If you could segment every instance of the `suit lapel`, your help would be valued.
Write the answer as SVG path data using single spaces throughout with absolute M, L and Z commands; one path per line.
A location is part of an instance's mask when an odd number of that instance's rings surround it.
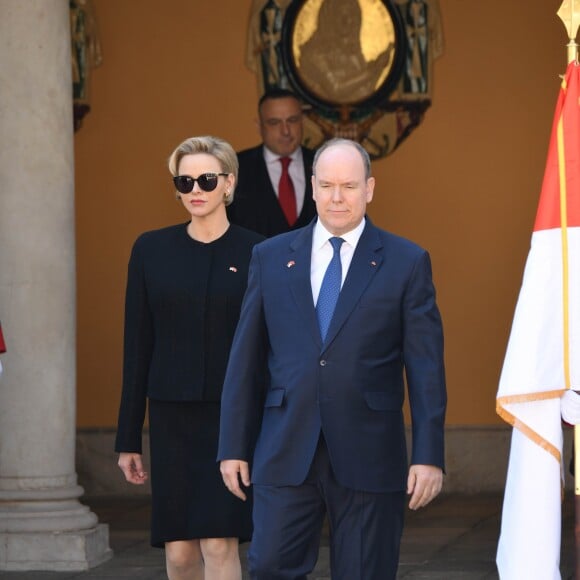
M 311 182 L 312 174 L 312 159 L 311 154 L 304 148 L 302 148 L 302 154 L 304 170 L 305 186 L 304 198 L 302 208 L 294 228 L 302 227 L 307 225 L 316 213 L 315 204 L 313 198 Z
M 367 217 L 367 222 L 355 250 L 348 273 L 340 293 L 336 308 L 323 346 L 329 345 L 345 323 L 362 294 L 379 269 L 383 260 L 382 249 L 382 242 L 377 230 Z
M 261 187 L 257 187 L 257 191 L 264 193 L 264 200 L 273 208 L 277 208 L 283 216 L 283 214 L 279 204 L 277 196 L 269 175 L 262 148 L 260 146 L 259 153 L 256 159 L 257 166 L 259 167 L 258 175 L 260 176 L 262 182 Z
M 307 227 L 302 229 L 290 245 L 286 263 L 289 279 L 289 286 L 296 304 L 302 315 L 305 325 L 311 333 L 317 345 L 321 346 L 322 343 L 312 295 L 311 276 L 311 265 L 312 237 L 315 221 L 314 221 Z

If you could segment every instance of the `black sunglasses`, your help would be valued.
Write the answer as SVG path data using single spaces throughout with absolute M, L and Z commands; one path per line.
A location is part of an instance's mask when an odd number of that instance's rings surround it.
M 212 192 L 217 186 L 219 176 L 227 176 L 229 173 L 217 173 L 210 172 L 199 175 L 197 179 L 187 175 L 179 175 L 173 177 L 173 181 L 176 188 L 179 192 L 184 194 L 192 192 L 196 181 L 198 182 L 200 189 L 206 192 Z

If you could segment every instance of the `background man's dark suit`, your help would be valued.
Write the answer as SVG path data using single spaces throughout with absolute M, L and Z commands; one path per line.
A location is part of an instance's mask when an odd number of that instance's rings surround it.
M 264 159 L 263 145 L 238 152 L 239 165 L 239 177 L 235 192 L 234 202 L 227 208 L 228 218 L 233 223 L 262 234 L 268 237 L 302 227 L 308 224 L 316 214 L 315 204 L 312 198 L 311 176 L 312 172 L 313 151 L 302 146 L 302 152 L 306 186 L 303 206 L 296 222 L 291 228 L 287 222 L 271 182 Z

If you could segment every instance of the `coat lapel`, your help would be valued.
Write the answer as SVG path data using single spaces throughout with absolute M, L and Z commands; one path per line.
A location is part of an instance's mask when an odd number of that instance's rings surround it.
M 312 237 L 314 226 L 316 219 L 307 227 L 302 229 L 290 245 L 286 265 L 289 277 L 289 286 L 297 307 L 301 311 L 304 323 L 312 335 L 317 345 L 322 346 L 319 328 L 313 301 L 311 281 L 311 267 Z
M 382 249 L 383 245 L 377 230 L 367 217 L 365 227 L 355 250 L 346 279 L 341 290 L 334 314 L 324 343 L 325 347 L 329 345 L 345 323 L 362 294 L 379 269 L 383 260 Z
M 266 213 L 264 215 L 273 216 L 270 221 L 278 222 L 281 220 L 286 220 L 285 216 L 280 205 L 269 175 L 261 146 L 259 149 L 259 155 L 256 160 L 259 168 L 258 175 L 261 175 L 261 186 L 256 189 L 256 191 L 262 192 L 263 203 L 259 203 L 261 207 L 260 211 Z

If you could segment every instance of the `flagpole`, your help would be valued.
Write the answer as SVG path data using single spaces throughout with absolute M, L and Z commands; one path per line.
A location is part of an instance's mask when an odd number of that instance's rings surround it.
M 564 0 L 557 14 L 563 22 L 568 34 L 569 41 L 567 45 L 567 62 L 568 64 L 574 61 L 578 64 L 578 43 L 575 41 L 580 23 L 580 0 Z M 574 454 L 575 492 L 575 580 L 580 580 L 580 425 L 574 425 Z M 566 385 L 568 389 L 571 385 Z
M 567 45 L 567 64 L 573 61 L 578 62 L 578 45 L 575 40 L 577 35 L 578 28 L 580 24 L 580 1 L 576 0 L 564 0 L 557 13 L 567 30 L 569 41 Z
M 580 451 L 580 425 L 574 425 L 574 454 L 575 492 L 575 580 L 580 580 Z

